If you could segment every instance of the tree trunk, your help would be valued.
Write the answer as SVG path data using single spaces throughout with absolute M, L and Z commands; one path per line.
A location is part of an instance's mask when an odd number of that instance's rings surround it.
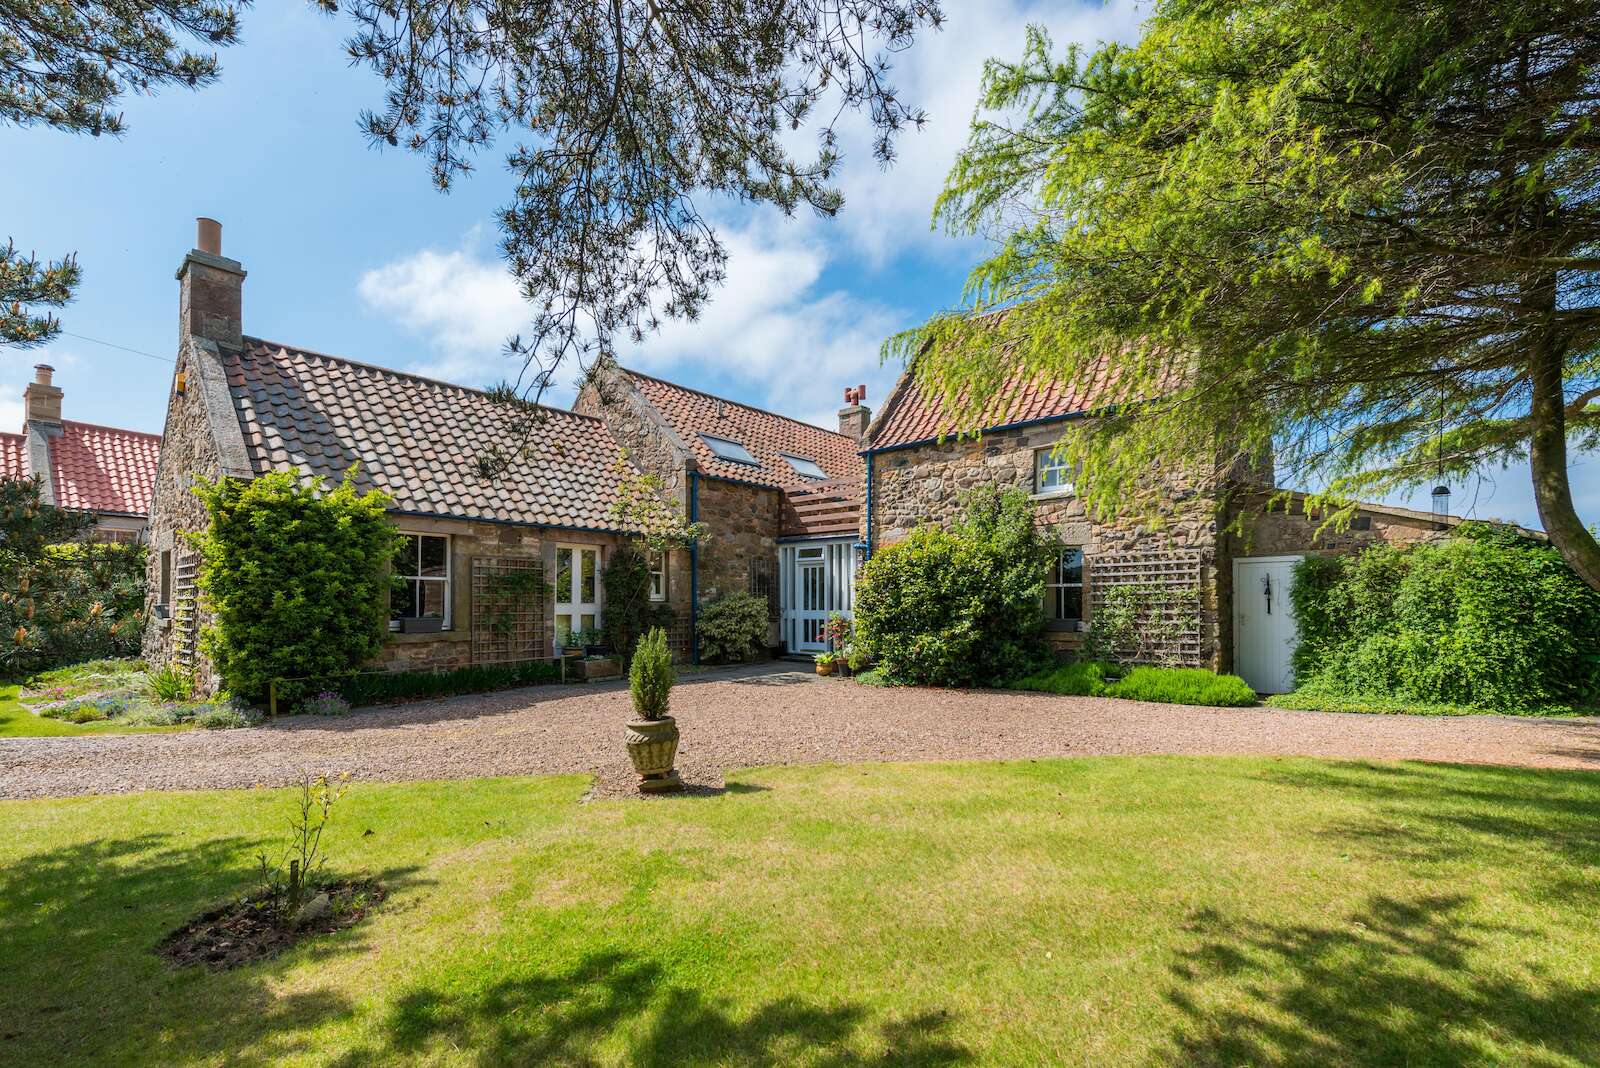
M 1575 511 L 1568 475 L 1562 352 L 1553 339 L 1542 339 L 1535 346 L 1530 363 L 1532 389 L 1530 454 L 1533 488 L 1540 518 L 1547 536 L 1573 570 L 1592 588 L 1600 591 L 1600 546 Z

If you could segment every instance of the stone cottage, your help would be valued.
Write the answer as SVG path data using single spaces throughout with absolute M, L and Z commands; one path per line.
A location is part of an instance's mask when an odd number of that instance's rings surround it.
M 435 669 L 550 657 L 566 634 L 604 625 L 604 568 L 620 541 L 631 536 L 614 513 L 624 478 L 642 471 L 657 473 L 687 518 L 708 524 L 710 536 L 695 548 L 652 559 L 651 596 L 674 607 L 673 645 L 679 657 L 694 657 L 694 622 L 699 606 L 733 590 L 752 590 L 772 603 L 774 644 L 785 603 L 778 574 L 783 553 L 804 552 L 814 649 L 828 610 L 848 610 L 858 534 L 861 469 L 857 438 L 869 414 L 858 402 L 841 412 L 841 434 L 606 364 L 596 370 L 573 410 L 543 408 L 524 436 L 514 414 L 481 391 L 248 335 L 243 328 L 243 265 L 221 254 L 220 225 L 201 219 L 197 244 L 179 266 L 180 339 L 151 514 L 146 660 L 188 666 L 206 686 L 214 682 L 197 642 L 208 617 L 196 590 L 197 560 L 183 535 L 206 524 L 203 506 L 190 490 L 197 479 L 248 478 L 283 470 L 336 481 L 354 467 L 358 487 L 382 489 L 394 500 L 389 513 L 407 540 L 398 560 L 389 639 L 376 666 L 394 669 Z M 493 594 L 497 576 L 539 569 L 553 592 L 518 604 L 513 627 Z M 520 442 L 508 469 L 491 480 L 478 473 L 477 459 L 513 441 Z M 816 581 L 810 550 L 836 562 L 832 587 Z
M 1117 585 L 1157 590 L 1171 620 L 1159 655 L 1171 662 L 1237 672 L 1261 692 L 1291 689 L 1289 657 L 1297 636 L 1287 596 L 1294 563 L 1308 553 L 1339 552 L 1382 540 L 1404 541 L 1433 536 L 1460 520 L 1383 506 L 1362 506 L 1349 530 L 1318 533 L 1321 517 L 1307 513 L 1304 495 L 1294 495 L 1288 510 L 1264 511 L 1273 490 L 1270 474 L 1240 470 L 1218 479 L 1165 471 L 1158 477 L 1166 500 L 1164 521 L 1156 531 L 1141 523 L 1103 523 L 1088 515 L 1078 494 L 1075 473 L 1053 452 L 1056 443 L 1116 398 L 1104 361 L 1080 389 L 1053 382 L 1009 380 L 975 428 L 958 420 L 935 391 L 922 387 L 912 370 L 902 375 L 863 439 L 866 487 L 863 533 L 867 553 L 901 539 L 920 522 L 949 522 L 970 490 L 979 485 L 1024 488 L 1034 501 L 1037 522 L 1050 528 L 1060 547 L 1046 577 L 1045 610 L 1053 646 L 1064 655 L 1079 652 L 1097 609 Z
M 63 415 L 64 390 L 53 382 L 54 367 L 38 363 L 34 380 L 23 389 L 24 419 L 21 434 L 0 432 L 0 478 L 40 478 L 44 503 L 91 513 L 97 520 L 89 535 L 98 542 L 138 543 L 146 530 L 161 440 L 158 435 L 65 419 Z

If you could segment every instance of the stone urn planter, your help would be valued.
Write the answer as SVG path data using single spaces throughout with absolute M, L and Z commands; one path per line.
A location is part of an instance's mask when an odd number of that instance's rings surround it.
M 646 792 L 659 792 L 681 788 L 681 782 L 674 768 L 675 757 L 679 742 L 679 730 L 673 717 L 665 716 L 659 719 L 636 719 L 626 724 L 626 748 L 635 769 L 641 777 L 640 789 Z

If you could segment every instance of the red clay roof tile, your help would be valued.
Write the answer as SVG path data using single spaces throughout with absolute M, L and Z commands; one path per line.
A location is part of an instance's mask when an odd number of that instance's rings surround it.
M 64 420 L 61 434 L 48 437 L 55 502 L 59 507 L 145 516 L 149 514 L 161 438 L 157 435 Z
M 786 453 L 816 462 L 830 479 L 862 479 L 865 465 L 858 454 L 859 444 L 849 436 L 630 370 L 622 370 L 691 450 L 700 469 L 708 474 L 775 487 L 801 486 L 808 483 L 781 456 Z M 702 433 L 739 442 L 755 457 L 760 467 L 717 457 L 700 437 Z

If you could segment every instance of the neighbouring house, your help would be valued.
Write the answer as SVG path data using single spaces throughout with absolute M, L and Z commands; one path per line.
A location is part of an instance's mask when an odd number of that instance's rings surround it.
M 46 504 L 92 513 L 97 521 L 89 536 L 101 542 L 139 542 L 146 531 L 161 442 L 159 435 L 63 419 L 63 389 L 53 384 L 54 367 L 42 363 L 35 366 L 35 380 L 24 388 L 24 420 L 21 434 L 0 432 L 0 478 L 39 477 Z
M 1163 523 L 1154 531 L 1144 522 L 1101 522 L 1088 515 L 1076 490 L 1076 475 L 1053 450 L 1059 439 L 1117 398 L 1103 364 L 1083 388 L 1012 378 L 998 393 L 975 429 L 954 417 L 939 395 L 916 382 L 914 366 L 901 377 L 863 437 L 866 485 L 863 536 L 868 552 L 902 538 L 921 522 L 949 522 L 972 487 L 1022 487 L 1033 497 L 1036 521 L 1055 532 L 1061 547 L 1047 574 L 1045 610 L 1053 647 L 1063 654 L 1079 651 L 1097 610 L 1117 585 L 1160 591 L 1164 610 L 1176 623 L 1167 630 L 1160 655 L 1170 662 L 1237 672 L 1260 692 L 1292 689 L 1290 658 L 1297 635 L 1288 594 L 1294 564 L 1307 554 L 1347 551 L 1370 543 L 1435 537 L 1461 520 L 1379 505 L 1363 505 L 1348 530 L 1319 532 L 1320 515 L 1308 514 L 1305 495 L 1292 495 L 1288 509 L 1265 510 L 1273 491 L 1270 462 L 1220 478 L 1195 478 L 1182 471 L 1161 472 L 1160 483 L 1167 505 Z
M 248 335 L 243 328 L 243 265 L 221 254 L 220 225 L 201 219 L 197 244 L 179 266 L 180 337 L 151 516 L 146 660 L 187 665 L 207 687 L 215 682 L 197 641 L 208 615 L 196 589 L 198 561 L 183 534 L 203 528 L 207 516 L 191 489 L 197 479 L 254 478 L 278 470 L 337 480 L 353 468 L 358 486 L 387 492 L 395 525 L 407 536 L 391 610 L 391 636 L 375 666 L 404 671 L 550 657 L 563 633 L 604 624 L 603 570 L 616 547 L 631 534 L 614 514 L 624 477 L 656 472 L 687 518 L 707 524 L 711 535 L 695 547 L 652 559 L 652 596 L 676 609 L 671 642 L 680 658 L 694 657 L 694 622 L 699 606 L 738 589 L 769 598 L 775 643 L 796 587 L 805 610 L 792 648 L 822 648 L 819 630 L 829 611 L 848 611 L 857 553 L 862 474 L 858 439 L 869 418 L 858 397 L 841 412 L 841 434 L 606 364 L 596 369 L 573 410 L 543 408 L 503 474 L 486 479 L 475 464 L 490 449 L 519 437 L 517 417 L 484 392 Z M 544 598 L 529 598 L 510 629 L 489 591 L 497 575 L 537 568 L 553 589 Z

